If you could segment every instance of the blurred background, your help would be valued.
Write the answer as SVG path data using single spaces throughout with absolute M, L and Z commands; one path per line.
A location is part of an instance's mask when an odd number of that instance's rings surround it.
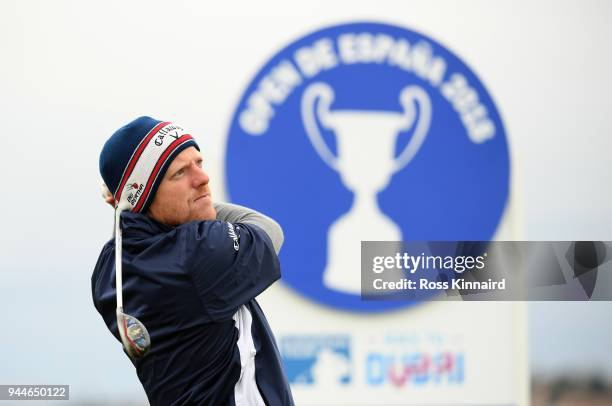
M 69 384 L 71 404 L 148 404 L 133 367 L 92 306 L 90 278 L 99 251 L 112 233 L 112 211 L 100 199 L 98 157 L 102 144 L 118 128 L 139 115 L 147 115 L 184 124 L 202 145 L 215 199 L 248 204 L 259 183 L 239 198 L 232 188 L 246 180 L 230 174 L 228 151 L 247 147 L 235 130 L 236 116 L 261 78 L 297 42 L 328 27 L 370 21 L 407 30 L 461 60 L 490 111 L 493 105 L 505 130 L 510 173 L 495 238 L 523 240 L 612 240 L 612 171 L 607 167 L 612 146 L 612 47 L 612 3 L 604 1 L 409 1 L 296 2 L 266 1 L 219 4 L 191 1 L 159 2 L 20 1 L 6 0 L 0 3 L 0 113 L 3 119 L 0 134 L 0 209 L 4 214 L 0 244 L 0 384 Z M 435 303 L 369 312 L 351 308 L 351 299 L 326 288 L 299 291 L 311 280 L 294 277 L 290 266 L 283 268 L 291 284 L 278 283 L 259 298 L 277 338 L 297 403 L 317 405 L 386 404 L 612 404 L 612 306 L 609 302 Z M 301 238 L 286 210 L 252 203 L 253 207 L 278 217 L 288 230 L 283 263 L 292 263 Z M 247 169 L 265 167 L 264 157 L 239 155 Z M 335 202 L 336 197 L 314 186 L 314 200 Z M 290 143 L 286 155 L 315 154 Z M 282 189 L 275 178 L 259 178 L 260 184 Z M 372 86 L 391 80 L 372 72 Z M 285 108 L 297 106 L 301 86 Z M 424 365 L 424 370 L 410 376 L 401 373 Z M 447 361 L 434 372 L 426 365 Z M 288 113 L 279 106 L 277 116 L 284 120 Z M 432 97 L 434 111 L 442 102 Z M 310 212 L 315 223 L 321 211 Z M 282 173 L 283 166 L 266 169 Z M 324 175 L 337 180 L 331 169 Z

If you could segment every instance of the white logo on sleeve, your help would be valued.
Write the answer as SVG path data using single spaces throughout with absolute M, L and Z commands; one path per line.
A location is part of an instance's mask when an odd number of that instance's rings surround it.
M 239 250 L 239 238 L 235 231 L 233 224 L 229 223 L 227 223 L 228 225 L 228 236 L 232 239 L 234 243 L 233 244 L 234 249 L 237 251 Z

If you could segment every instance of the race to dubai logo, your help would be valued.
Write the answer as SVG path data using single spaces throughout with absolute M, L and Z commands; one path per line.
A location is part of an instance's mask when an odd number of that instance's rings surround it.
M 232 201 L 260 210 L 279 221 L 285 231 L 285 243 L 280 254 L 283 272 L 283 282 L 312 300 L 341 309 L 367 312 L 388 310 L 411 304 L 406 302 L 366 302 L 360 298 L 360 241 L 439 240 L 490 240 L 503 217 L 509 196 L 510 166 L 506 135 L 498 112 L 491 97 L 474 73 L 459 58 L 433 39 L 401 27 L 378 23 L 352 23 L 325 28 L 300 38 L 279 51 L 262 67 L 244 92 L 233 116 L 229 132 L 226 156 L 226 177 L 229 196 Z

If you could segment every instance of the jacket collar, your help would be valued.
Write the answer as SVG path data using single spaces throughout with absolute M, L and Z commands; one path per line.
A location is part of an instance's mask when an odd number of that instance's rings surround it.
M 174 227 L 163 224 L 156 221 L 146 214 L 131 212 L 121 212 L 122 226 L 122 231 L 126 237 L 148 237 L 160 234 L 168 233 L 174 229 Z

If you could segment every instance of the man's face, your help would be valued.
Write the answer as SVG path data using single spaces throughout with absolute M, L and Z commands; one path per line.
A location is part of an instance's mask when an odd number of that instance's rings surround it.
M 155 197 L 149 209 L 149 215 L 158 222 L 173 226 L 179 225 L 191 221 L 216 219 L 216 212 L 213 206 L 209 184 L 209 178 L 207 174 L 202 168 L 203 160 L 199 151 L 193 147 L 189 147 L 184 150 L 173 160 L 157 190 Z

